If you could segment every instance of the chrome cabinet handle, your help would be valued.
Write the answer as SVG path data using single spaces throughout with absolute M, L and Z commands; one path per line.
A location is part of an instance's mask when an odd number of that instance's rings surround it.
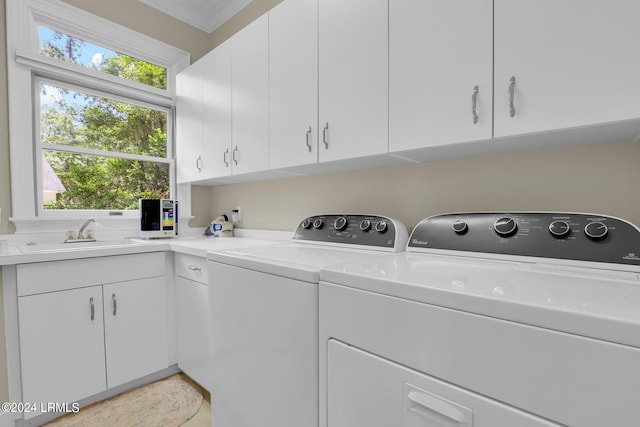
M 189 269 L 193 271 L 201 271 L 201 268 L 196 266 L 191 265 L 187 267 L 189 268 Z
M 238 164 L 238 161 L 236 155 L 236 154 L 238 151 L 238 146 L 236 146 L 233 151 L 232 155 L 232 159 L 234 163 L 237 167 Z
M 116 293 L 112 294 L 112 298 L 113 312 L 113 316 L 116 316 L 117 308 Z
M 308 149 L 309 153 L 310 152 L 312 151 L 312 147 L 310 142 L 310 138 L 312 130 L 312 129 L 311 125 L 306 133 L 306 145 Z
M 196 159 L 196 167 L 199 172 L 203 171 L 202 170 L 202 166 L 201 165 L 202 159 L 200 155 L 198 155 Z
M 472 108 L 473 124 L 477 124 L 478 120 L 477 107 L 477 100 L 479 89 L 478 85 L 477 85 L 473 87 L 472 102 Z
M 509 103 L 510 117 L 512 118 L 514 117 L 516 112 L 514 104 L 515 91 L 515 87 L 516 81 L 515 76 L 510 77 L 509 92 Z
M 329 126 L 328 121 L 323 129 L 323 142 L 325 146 L 325 149 L 328 149 L 329 144 L 327 139 Z
M 91 296 L 89 303 L 90 303 L 90 320 L 93 321 L 94 321 L 95 317 L 95 311 L 94 300 Z
M 223 161 L 226 167 L 229 167 L 229 163 L 227 159 L 229 153 L 229 149 L 227 148 L 223 154 Z

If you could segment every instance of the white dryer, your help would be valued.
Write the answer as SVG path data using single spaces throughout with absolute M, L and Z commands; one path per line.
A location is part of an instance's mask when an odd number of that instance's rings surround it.
M 600 215 L 553 213 L 482 213 L 442 215 L 425 219 L 413 230 L 406 252 L 323 268 L 319 290 L 320 344 L 320 427 L 453 426 L 497 427 L 528 426 L 640 426 L 638 407 L 640 388 L 640 230 L 626 221 Z
M 209 297 L 211 313 L 210 334 L 212 349 L 211 372 L 212 420 L 215 427 L 313 427 L 318 425 L 318 285 L 320 268 L 341 262 L 364 260 L 405 249 L 408 235 L 405 227 L 399 222 L 390 218 L 373 215 L 317 215 L 302 220 L 290 242 L 259 247 L 208 253 Z

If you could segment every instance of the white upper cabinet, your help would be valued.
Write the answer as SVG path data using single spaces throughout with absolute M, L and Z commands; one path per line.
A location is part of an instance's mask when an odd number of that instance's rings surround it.
M 268 93 L 269 89 L 268 78 L 268 14 L 264 14 L 231 38 L 232 52 L 232 149 L 229 157 L 232 167 L 233 174 L 268 170 Z
M 492 10 L 492 0 L 443 1 L 439 0 L 389 0 L 389 151 L 394 152 L 418 148 L 492 138 L 492 51 L 493 47 Z
M 230 42 L 224 42 L 200 60 L 206 69 L 204 76 L 202 93 L 203 99 L 203 132 L 202 159 L 203 178 L 208 179 L 228 175 L 231 170 L 232 119 L 231 114 L 231 47 Z
M 345 159 L 388 152 L 388 0 L 319 0 L 319 116 L 320 138 L 319 161 L 327 161 Z
M 203 81 L 204 75 L 207 71 L 202 63 L 196 62 L 176 76 L 176 148 L 177 170 L 177 182 L 181 183 L 194 181 L 200 179 L 202 175 L 202 149 L 203 127 L 202 121 Z
M 640 27 L 637 21 L 640 14 L 640 2 L 625 0 L 600 1 L 596 0 L 541 0 L 533 1 L 495 0 L 495 123 L 494 136 L 499 137 L 636 118 L 640 116 L 640 86 L 638 82 L 640 74 L 640 58 L 637 54 L 640 37 Z
M 185 70 L 177 75 L 177 100 L 176 104 L 177 130 L 176 135 L 177 183 L 192 182 L 231 174 L 230 154 L 231 150 L 231 45 L 227 42 L 222 44 Z
M 315 163 L 318 161 L 318 0 L 285 0 L 269 12 L 269 165 L 271 169 Z

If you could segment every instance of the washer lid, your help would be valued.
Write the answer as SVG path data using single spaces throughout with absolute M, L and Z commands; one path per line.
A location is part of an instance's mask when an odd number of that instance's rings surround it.
M 216 262 L 313 283 L 318 283 L 320 268 L 344 262 L 353 262 L 374 257 L 381 256 L 385 253 L 375 251 L 337 247 L 318 246 L 313 244 L 295 243 L 290 242 L 277 244 L 233 250 L 210 252 L 206 255 L 209 261 Z
M 386 295 L 556 330 L 640 347 L 640 278 L 637 273 L 585 268 L 565 267 L 557 265 L 485 260 L 454 256 L 432 255 L 406 252 L 397 254 L 388 254 L 377 258 L 323 268 L 320 273 L 321 281 L 333 283 Z

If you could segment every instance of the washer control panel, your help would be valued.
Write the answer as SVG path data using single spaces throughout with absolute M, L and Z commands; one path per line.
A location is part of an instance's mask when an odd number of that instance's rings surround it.
M 359 245 L 393 249 L 404 250 L 407 239 L 406 228 L 399 222 L 390 218 L 374 215 L 346 214 L 327 214 L 312 216 L 304 219 L 298 226 L 293 238 L 294 241 L 319 242 L 336 244 Z
M 434 216 L 423 220 L 415 228 L 409 239 L 408 248 L 438 249 L 536 257 L 635 265 L 640 265 L 640 229 L 628 222 L 617 218 L 593 214 L 563 213 L 501 212 L 503 213 L 459 213 Z

